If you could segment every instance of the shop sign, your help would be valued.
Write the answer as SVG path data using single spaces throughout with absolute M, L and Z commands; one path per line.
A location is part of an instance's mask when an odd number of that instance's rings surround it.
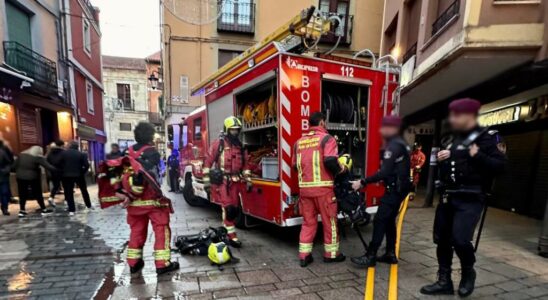
M 509 107 L 485 113 L 479 116 L 479 121 L 480 125 L 485 127 L 490 126 L 496 125 L 505 124 L 518 121 L 520 117 L 521 107 L 519 106 L 512 106 L 514 107 Z

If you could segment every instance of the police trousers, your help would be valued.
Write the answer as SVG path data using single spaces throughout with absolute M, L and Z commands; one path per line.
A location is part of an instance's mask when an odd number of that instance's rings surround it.
M 399 213 L 401 203 L 406 196 L 393 192 L 388 192 L 381 198 L 379 208 L 374 218 L 373 227 L 373 233 L 371 242 L 368 248 L 368 252 L 371 254 L 375 254 L 381 245 L 383 239 L 386 235 L 386 252 L 395 251 L 396 237 L 397 233 L 396 230 L 396 219 Z
M 318 223 L 318 213 L 321 216 L 323 229 L 324 253 L 324 257 L 329 258 L 335 258 L 339 253 L 339 240 L 337 224 L 337 201 L 334 192 L 331 191 L 321 196 L 315 197 L 300 197 L 299 204 L 299 209 L 303 219 L 300 235 L 299 246 L 299 258 L 304 259 L 312 252 L 313 242 L 317 231 Z
M 127 261 L 130 266 L 134 266 L 137 262 L 143 258 L 143 248 L 147 239 L 149 222 L 151 223 L 154 234 L 154 256 L 156 268 L 163 268 L 169 265 L 171 257 L 170 241 L 171 233 L 169 224 L 170 220 L 170 210 L 166 207 L 161 207 L 145 206 L 141 207 L 129 206 L 127 209 L 127 222 L 130 227 L 130 235 L 127 253 Z
M 437 257 L 440 268 L 450 269 L 452 264 L 453 254 L 455 251 L 459 258 L 462 267 L 472 267 L 475 262 L 475 256 L 474 247 L 472 241 L 475 229 L 480 218 L 484 207 L 484 199 L 483 195 L 475 194 L 452 194 L 442 198 L 437 208 L 434 223 L 434 241 L 437 245 Z

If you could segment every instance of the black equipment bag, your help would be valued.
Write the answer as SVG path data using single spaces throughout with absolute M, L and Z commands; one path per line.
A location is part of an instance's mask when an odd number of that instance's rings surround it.
M 210 227 L 204 230 L 203 230 L 197 234 L 177 236 L 175 240 L 175 245 L 179 252 L 183 255 L 191 255 L 206 256 L 208 253 L 208 248 L 211 243 L 215 243 L 223 241 L 225 242 L 228 241 L 228 233 L 224 227 L 212 228 L 214 227 Z

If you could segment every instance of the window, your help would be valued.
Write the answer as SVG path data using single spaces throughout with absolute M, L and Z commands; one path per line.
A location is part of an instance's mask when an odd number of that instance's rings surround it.
M 201 124 L 202 120 L 203 119 L 199 118 L 194 121 L 194 139 L 195 141 L 199 141 L 202 139 L 201 128 Z
M 132 105 L 131 96 L 131 89 L 130 84 L 122 84 L 118 83 L 117 86 L 117 98 L 121 100 L 123 107 L 124 110 L 131 110 L 133 109 Z
M 189 81 L 188 76 L 184 75 L 181 75 L 180 78 L 180 101 L 183 103 L 189 103 Z
M 93 86 L 90 82 L 86 81 L 86 91 L 87 109 L 88 113 L 93 114 L 94 114 L 94 109 L 93 90 Z
M 119 127 L 120 129 L 118 130 L 123 131 L 130 131 L 132 130 L 132 126 L 131 123 L 119 123 L 120 127 Z
M 184 124 L 186 125 L 183 125 L 182 130 L 181 139 L 181 143 L 182 147 L 183 147 L 187 146 L 188 142 L 188 125 Z
M 224 31 L 246 33 L 254 33 L 255 5 L 252 0 L 239 0 L 237 1 L 223 1 L 221 9 L 221 13 L 217 25 L 218 31 Z
M 28 12 L 17 6 L 9 1 L 5 1 L 6 9 L 7 32 L 9 40 L 16 42 L 32 50 L 32 44 L 30 22 L 31 16 Z
M 90 23 L 84 16 L 82 17 L 83 23 L 83 47 L 85 51 L 89 54 L 91 54 L 91 30 Z
M 218 68 L 220 68 L 230 61 L 231 60 L 236 57 L 242 53 L 242 51 L 238 51 L 224 50 L 219 49 L 218 54 Z
M 337 30 L 341 30 L 343 37 L 347 36 L 347 26 L 349 26 L 349 0 L 319 0 L 319 10 L 325 15 L 335 15 L 339 16 L 342 22 Z M 327 36 L 322 39 L 322 41 L 327 42 L 337 41 L 333 36 Z M 344 38 L 341 41 L 344 42 Z

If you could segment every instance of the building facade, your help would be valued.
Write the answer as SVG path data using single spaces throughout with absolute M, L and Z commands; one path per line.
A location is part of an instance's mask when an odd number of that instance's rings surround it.
M 99 25 L 99 9 L 92 6 L 89 0 L 61 0 L 63 36 L 62 46 L 67 59 L 69 93 L 68 98 L 75 109 L 75 131 L 83 152 L 87 152 L 93 168 L 97 167 L 99 162 L 104 159 L 104 147 L 106 140 L 103 115 L 103 96 L 101 52 L 101 33 Z
M 131 58 L 123 57 L 103 56 L 103 83 L 105 90 L 105 112 L 107 140 L 108 144 L 114 143 L 118 143 L 123 150 L 135 143 L 133 130 L 139 121 L 149 121 L 150 108 L 147 78 L 147 67 L 143 58 Z
M 379 44 L 383 5 L 383 0 L 294 0 L 264 1 L 241 0 L 237 1 L 224 1 L 220 7 L 219 18 L 204 25 L 194 25 L 179 18 L 165 7 L 161 7 L 162 39 L 162 55 L 167 135 L 168 142 L 172 142 L 174 147 L 178 148 L 180 129 L 178 125 L 187 114 L 204 102 L 204 96 L 190 96 L 190 88 L 199 82 L 245 50 L 287 22 L 302 10 L 313 5 L 326 13 L 337 13 L 343 17 L 343 36 L 340 45 L 334 53 L 338 55 L 352 55 L 356 52 L 368 47 L 375 53 L 379 53 Z M 320 47 L 331 48 L 335 41 L 334 36 L 327 36 L 321 43 Z
M 400 112 L 411 126 L 408 131 L 409 140 L 423 143 L 429 152 L 432 145 L 437 148 L 444 135 L 444 120 L 447 114 L 447 105 L 450 100 L 462 97 L 471 97 L 480 100 L 483 104 L 480 114 L 481 123 L 499 131 L 504 140 L 508 158 L 508 170 L 496 180 L 489 205 L 539 219 L 546 218 L 548 193 L 548 91 L 548 5 L 547 1 L 503 0 L 455 0 L 439 1 L 421 0 L 407 1 L 390 0 L 385 2 L 381 53 L 390 53 L 397 57 L 402 64 L 402 86 Z M 432 193 L 428 193 L 428 200 L 432 199 Z
M 13 149 L 16 154 L 33 145 L 45 146 L 57 139 L 69 140 L 74 138 L 74 106 L 69 97 L 68 74 L 66 70 L 66 58 L 63 54 L 62 40 L 58 38 L 61 29 L 59 22 L 61 18 L 61 12 L 58 1 L 50 0 L 40 1 L 16 0 L 0 0 L 0 40 L 3 44 L 0 48 L 0 133 Z
M 149 121 L 156 126 L 156 132 L 155 143 L 157 148 L 161 153 L 165 153 L 165 137 L 164 114 L 163 87 L 163 83 L 160 66 L 161 66 L 161 52 L 159 51 L 145 58 L 147 82 L 147 86 L 149 109 Z

